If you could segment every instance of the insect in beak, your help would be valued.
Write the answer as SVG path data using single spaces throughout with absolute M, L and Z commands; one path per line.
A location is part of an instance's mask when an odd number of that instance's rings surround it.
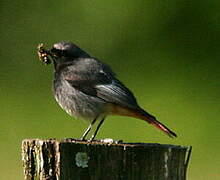
M 40 43 L 37 48 L 37 52 L 38 54 L 39 60 L 48 65 L 49 64 L 51 63 L 51 59 L 49 59 L 53 57 L 50 51 L 51 50 L 47 50 L 44 48 L 44 44 L 42 43 Z

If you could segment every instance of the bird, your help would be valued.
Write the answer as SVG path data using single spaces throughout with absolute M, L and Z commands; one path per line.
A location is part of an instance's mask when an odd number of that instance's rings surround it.
M 115 115 L 131 117 L 143 120 L 162 131 L 170 137 L 177 137 L 176 133 L 160 122 L 152 115 L 139 106 L 135 97 L 131 90 L 128 89 L 117 77 L 110 66 L 91 56 L 75 44 L 71 42 L 62 41 L 53 45 L 51 49 L 48 50 L 44 49 L 43 44 L 40 44 L 38 48 L 38 54 L 40 59 L 44 61 L 44 63 L 49 64 L 53 61 L 54 69 L 54 73 L 53 90 L 56 101 L 69 115 L 88 120 L 90 123 L 88 127 L 84 132 L 80 140 L 85 140 L 88 134 L 96 122 L 98 123 L 94 133 L 89 140 L 94 140 L 98 132 L 106 117 L 110 115 Z

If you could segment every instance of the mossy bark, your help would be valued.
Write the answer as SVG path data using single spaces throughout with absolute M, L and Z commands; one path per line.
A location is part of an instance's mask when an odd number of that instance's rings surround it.
M 51 180 L 84 180 L 82 179 L 91 180 L 103 180 L 101 179 L 110 180 L 147 180 L 145 179 L 154 180 L 182 180 L 186 179 L 186 174 L 191 148 L 182 146 L 156 144 L 140 143 L 105 143 L 98 141 L 94 141 L 90 142 L 73 139 L 58 140 L 52 139 L 48 140 L 32 139 L 28 139 L 22 141 L 22 156 L 25 180 Z

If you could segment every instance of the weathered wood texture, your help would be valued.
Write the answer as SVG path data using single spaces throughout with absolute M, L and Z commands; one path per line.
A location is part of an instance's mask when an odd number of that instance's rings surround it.
M 187 147 L 170 145 L 139 143 L 105 143 L 96 141 L 92 142 L 89 142 L 72 139 L 58 140 L 52 139 L 48 140 L 32 139 L 28 139 L 22 141 L 22 157 L 25 180 L 69 180 L 148 180 L 185 180 L 186 178 L 187 165 L 188 165 L 191 148 Z

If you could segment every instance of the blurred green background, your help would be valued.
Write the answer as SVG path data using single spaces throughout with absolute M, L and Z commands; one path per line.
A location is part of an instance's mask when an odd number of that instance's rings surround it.
M 51 89 L 53 77 L 53 67 L 44 65 L 38 61 L 36 50 L 38 43 L 43 42 L 50 47 L 53 44 L 62 40 L 68 40 L 76 43 L 83 49 L 111 66 L 121 79 L 135 94 L 140 105 L 154 115 L 178 134 L 178 138 L 172 139 L 142 121 L 125 117 L 108 117 L 101 129 L 98 138 L 105 138 L 122 139 L 126 142 L 147 142 L 168 143 L 182 145 L 193 145 L 193 152 L 188 173 L 188 179 L 220 179 L 220 163 L 219 142 L 220 128 L 219 124 L 220 108 L 220 10 L 220 2 L 216 0 L 204 1 L 195 0 L 159 1 L 155 0 L 145 1 L 136 0 L 119 1 L 113 0 L 104 2 L 96 0 L 84 1 L 77 0 L 73 1 L 40 0 L 36 1 L 10 1 L 1 0 L 0 5 L 0 29 L 1 37 L 0 60 L 0 108 L 1 126 L 0 135 L 1 147 L 0 151 L 1 157 L 1 179 L 14 180 L 23 180 L 21 157 L 21 141 L 26 138 L 53 138 L 80 137 L 83 131 L 88 126 L 86 122 L 70 117 L 58 106 L 53 97 Z

